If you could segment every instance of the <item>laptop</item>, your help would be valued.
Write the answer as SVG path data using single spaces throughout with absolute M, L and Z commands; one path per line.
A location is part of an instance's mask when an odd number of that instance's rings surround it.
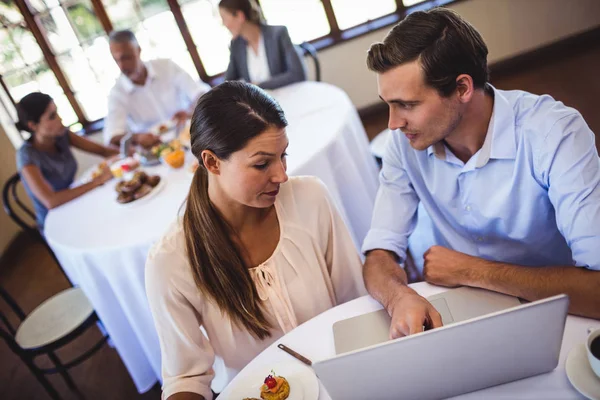
M 313 363 L 314 370 L 333 400 L 440 399 L 454 396 L 548 372 L 557 367 L 569 302 L 567 295 L 560 295 L 461 321 L 459 312 L 453 309 L 453 294 L 448 293 L 451 297 L 440 297 L 445 300 L 437 303 L 447 306 L 453 321 L 443 327 L 402 338 L 384 342 L 360 349 L 347 352 Z M 431 301 L 441 298 L 435 295 Z
M 517 306 L 521 304 L 518 298 L 482 289 L 466 287 L 456 288 L 426 298 L 441 315 L 444 326 Z M 389 340 L 389 331 L 391 319 L 385 308 L 377 311 L 333 323 L 333 329 L 336 354 L 340 354 L 384 342 Z

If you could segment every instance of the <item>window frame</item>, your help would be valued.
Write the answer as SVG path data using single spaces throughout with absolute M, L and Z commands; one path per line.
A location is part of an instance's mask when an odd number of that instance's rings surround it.
M 339 28 L 334 9 L 330 0 L 320 0 L 323 5 L 328 22 L 331 29 L 329 34 L 309 41 L 318 50 L 323 50 L 360 37 L 398 22 L 412 12 L 420 10 L 425 10 L 438 6 L 443 6 L 463 0 L 427 0 L 409 7 L 405 7 L 402 0 L 396 0 L 396 10 L 391 13 L 343 30 Z M 45 62 L 56 77 L 80 123 L 83 127 L 83 133 L 92 133 L 102 128 L 103 119 L 91 121 L 86 118 L 84 111 L 57 60 L 61 54 L 55 54 L 41 24 L 39 15 L 49 11 L 38 11 L 26 0 L 13 0 L 23 17 L 24 26 L 32 33 L 42 52 Z M 178 0 L 166 0 L 169 9 L 172 14 L 196 69 L 201 80 L 212 85 L 222 82 L 224 73 L 213 75 L 208 75 L 205 69 L 196 45 L 191 35 Z M 114 27 L 104 5 L 101 0 L 89 0 L 98 20 L 106 35 L 113 31 Z M 73 0 L 59 0 L 59 5 L 67 14 L 67 8 L 77 2 Z M 14 105 L 14 100 L 0 74 L 0 85 L 7 93 Z M 80 38 L 69 16 L 66 17 L 74 30 L 80 45 L 84 43 Z M 256 0 L 259 5 L 261 0 Z

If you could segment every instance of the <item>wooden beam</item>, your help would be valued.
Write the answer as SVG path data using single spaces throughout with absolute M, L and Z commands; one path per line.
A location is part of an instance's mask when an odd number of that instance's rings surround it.
M 89 122 L 77 100 L 71 87 L 60 67 L 45 35 L 40 28 L 36 20 L 24 0 L 14 0 L 21 13 L 28 28 L 34 36 L 41 50 L 48 65 L 55 75 L 55 76 L 79 120 L 82 125 L 86 125 Z
M 90 0 L 96 15 L 107 34 L 110 34 L 114 29 L 111 21 L 101 0 Z
M 338 25 L 332 5 L 330 0 L 321 0 L 324 7 L 327 18 L 331 29 L 331 34 L 330 32 L 331 37 L 335 40 L 339 40 L 341 37 L 341 31 Z
M 182 35 L 185 43 L 198 73 L 202 81 L 207 82 L 209 81 L 209 77 L 203 65 L 198 53 L 197 48 L 189 31 L 188 27 L 177 0 L 166 0 L 174 16 L 175 20 Z

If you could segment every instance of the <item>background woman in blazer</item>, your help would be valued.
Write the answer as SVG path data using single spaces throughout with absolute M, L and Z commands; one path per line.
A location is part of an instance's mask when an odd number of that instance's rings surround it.
M 274 89 L 297 82 L 306 80 L 306 72 L 303 60 L 292 43 L 286 26 L 271 26 L 265 24 L 258 6 L 253 0 L 222 0 L 219 4 L 219 11 L 224 24 L 233 36 L 230 49 L 230 62 L 225 76 L 225 80 L 244 80 L 255 84 L 265 89 Z

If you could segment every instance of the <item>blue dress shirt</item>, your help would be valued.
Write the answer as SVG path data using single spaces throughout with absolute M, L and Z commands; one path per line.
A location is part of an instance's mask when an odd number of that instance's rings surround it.
M 383 249 L 395 252 L 401 259 L 405 259 L 408 240 L 417 223 L 417 208 L 420 203 L 432 220 L 429 225 L 433 243 L 484 259 L 527 266 L 576 265 L 600 271 L 600 161 L 595 145 L 595 136 L 578 112 L 547 95 L 539 96 L 521 91 L 502 91 L 494 88 L 493 112 L 483 146 L 467 163 L 463 163 L 441 142 L 423 151 L 415 151 L 401 131 L 393 131 L 386 147 L 371 227 L 361 250 Z

